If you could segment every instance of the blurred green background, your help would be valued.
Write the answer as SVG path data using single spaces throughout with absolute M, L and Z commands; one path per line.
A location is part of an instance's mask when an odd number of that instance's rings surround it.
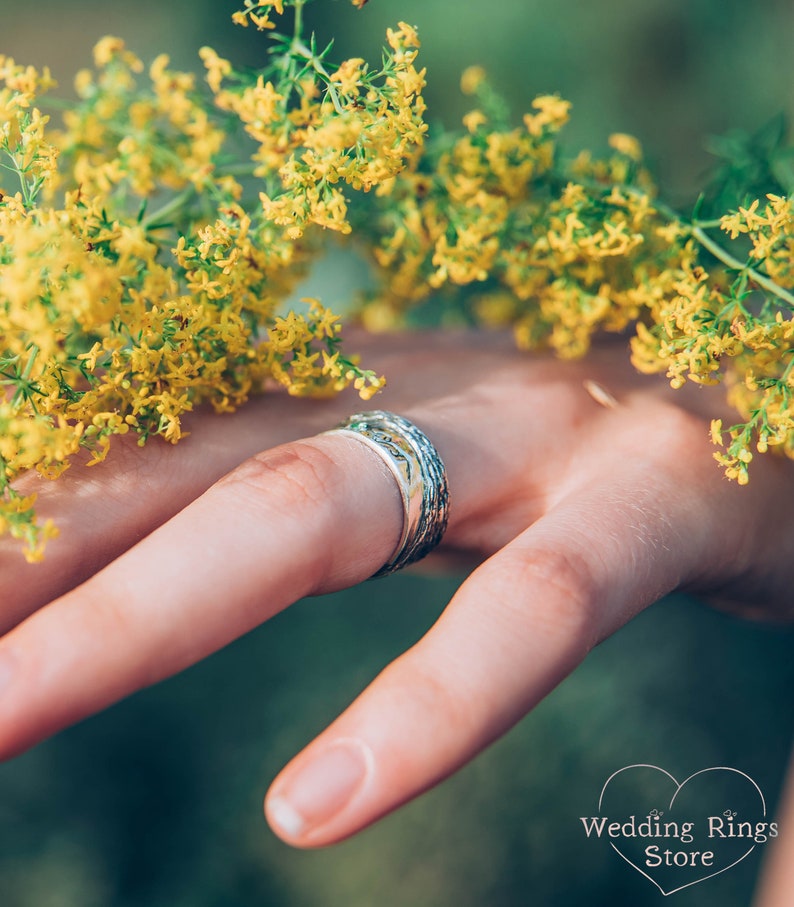
M 503 740 L 453 779 L 350 842 L 324 852 L 294 852 L 273 838 L 261 816 L 261 797 L 280 766 L 343 708 L 386 663 L 422 634 L 449 600 L 461 577 L 432 579 L 403 575 L 298 606 L 182 676 L 140 694 L 0 768 L 0 906 L 8 907 L 249 907 L 271 905 L 462 907 L 545 905 L 657 905 L 667 901 L 605 846 L 584 838 L 578 816 L 593 814 L 602 783 L 613 771 L 637 761 L 658 764 L 680 778 L 709 765 L 731 765 L 750 774 L 774 804 L 792 735 L 793 631 L 746 624 L 683 598 L 661 602 L 599 648 L 577 672 Z M 459 73 L 468 63 L 483 63 L 520 113 L 538 92 L 558 91 L 575 103 L 568 146 L 603 148 L 610 131 L 633 132 L 643 141 L 669 198 L 683 204 L 694 195 L 709 163 L 708 136 L 734 128 L 753 131 L 782 110 L 794 115 L 794 7 L 789 0 L 506 0 L 490 4 L 441 0 L 373 0 L 358 14 L 343 0 L 319 0 L 311 14 L 320 37 L 337 36 L 338 52 L 376 58 L 385 27 L 400 18 L 420 26 L 429 78 L 430 118 L 452 125 L 467 107 L 456 91 Z M 45 0 L 25 4 L 0 0 L 0 53 L 52 67 L 66 94 L 73 73 L 89 61 L 91 45 L 105 33 L 120 34 L 147 59 L 165 49 L 179 66 L 196 69 L 196 48 L 210 42 L 222 53 L 254 65 L 264 52 L 261 35 L 232 28 L 227 18 L 237 4 L 212 0 L 140 0 L 133 4 Z M 759 847 L 740 867 L 674 896 L 678 907 L 747 905 L 763 855 Z

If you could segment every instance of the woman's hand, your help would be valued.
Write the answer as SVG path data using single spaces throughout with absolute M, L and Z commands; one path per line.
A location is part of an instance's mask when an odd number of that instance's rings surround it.
M 0 616 L 7 632 L 0 642 L 0 753 L 7 758 L 137 689 L 167 677 L 216 650 L 301 597 L 346 587 L 372 575 L 392 554 L 400 535 L 403 511 L 396 485 L 376 453 L 349 436 L 318 435 L 352 412 L 369 408 L 389 409 L 414 421 L 433 441 L 447 465 L 451 499 L 449 530 L 436 556 L 477 565 L 427 636 L 389 666 L 353 704 L 278 776 L 265 803 L 270 822 L 283 839 L 303 847 L 328 844 L 350 835 L 456 770 L 526 713 L 579 663 L 589 649 L 647 605 L 676 588 L 689 588 L 775 617 L 790 613 L 794 546 L 794 463 L 771 455 L 757 458 L 746 489 L 726 481 L 713 459 L 707 424 L 722 404 L 719 390 L 693 387 L 671 392 L 664 381 L 635 374 L 620 343 L 594 351 L 584 362 L 568 363 L 517 352 L 508 337 L 479 334 L 358 338 L 367 365 L 387 374 L 390 386 L 368 406 L 350 395 L 323 402 L 264 396 L 230 417 L 195 413 L 188 426 L 193 437 L 174 448 L 152 441 L 142 452 L 117 444 L 106 463 L 90 469 L 75 466 L 55 484 L 27 476 L 22 484 L 40 491 L 40 510 L 63 528 L 43 565 L 26 566 L 11 542 L 0 548 Z

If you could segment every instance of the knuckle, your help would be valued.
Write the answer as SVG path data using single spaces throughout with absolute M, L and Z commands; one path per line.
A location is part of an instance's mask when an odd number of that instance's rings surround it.
M 283 528 L 284 538 L 295 539 L 307 554 L 307 582 L 312 583 L 303 594 L 312 594 L 324 584 L 335 568 L 335 546 L 328 541 L 334 539 L 334 526 L 338 508 L 334 506 L 335 494 L 342 486 L 343 475 L 336 460 L 310 441 L 299 441 L 263 452 L 248 459 L 217 483 L 226 495 L 231 495 L 257 519 L 267 519 Z
M 294 513 L 298 509 L 313 509 L 320 513 L 324 512 L 330 493 L 339 477 L 337 463 L 323 451 L 309 442 L 296 442 L 254 455 L 221 480 L 219 484 L 233 486 L 246 497 L 265 498 L 270 508 L 282 509 L 288 513 Z
M 457 735 L 466 737 L 478 722 L 478 710 L 473 706 L 479 692 L 470 689 L 457 664 L 452 665 L 435 657 L 429 658 L 425 647 L 421 642 L 407 651 L 387 668 L 384 674 L 388 682 L 395 709 L 406 709 L 406 689 L 409 690 L 411 710 L 418 726 L 432 726 L 442 721 L 446 727 L 454 729 Z
M 541 548 L 526 552 L 517 552 L 512 555 L 513 563 L 506 565 L 505 575 L 511 577 L 511 582 L 520 584 L 522 590 L 537 590 L 535 597 L 541 605 L 529 615 L 532 633 L 541 632 L 555 639 L 563 639 L 583 655 L 593 647 L 598 637 L 599 593 L 592 565 L 580 553 L 556 548 Z

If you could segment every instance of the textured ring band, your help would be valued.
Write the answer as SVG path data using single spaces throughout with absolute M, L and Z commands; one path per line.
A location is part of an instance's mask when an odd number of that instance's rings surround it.
M 403 530 L 395 552 L 374 576 L 385 576 L 423 558 L 439 544 L 447 526 L 449 507 L 449 493 L 445 466 L 433 444 L 413 423 L 393 413 L 379 410 L 354 414 L 326 434 L 335 433 L 350 435 L 365 443 L 379 454 L 396 479 L 401 496 L 404 510 Z

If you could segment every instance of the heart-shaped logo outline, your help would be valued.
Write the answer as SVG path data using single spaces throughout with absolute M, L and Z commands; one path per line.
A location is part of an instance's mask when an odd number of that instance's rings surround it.
M 733 772 L 743 777 L 751 783 L 758 793 L 761 800 L 763 818 L 766 818 L 766 805 L 764 796 L 759 786 L 749 775 L 735 768 L 724 766 L 717 766 L 699 770 L 688 777 L 680 784 L 672 774 L 657 766 L 649 764 L 635 764 L 620 769 L 612 774 L 605 782 L 599 797 L 598 805 L 599 813 L 601 812 L 604 794 L 611 781 L 622 772 L 637 768 L 649 768 L 660 772 L 666 776 L 677 786 L 667 809 L 672 809 L 675 800 L 682 788 L 694 778 L 705 773 L 715 771 L 726 771 Z M 611 840 L 609 843 L 618 855 L 659 889 L 663 896 L 668 896 L 684 889 L 700 883 L 723 873 L 737 865 L 749 856 L 755 848 L 756 844 L 752 845 L 746 853 L 729 865 L 708 875 L 666 892 L 659 883 L 628 858 Z

